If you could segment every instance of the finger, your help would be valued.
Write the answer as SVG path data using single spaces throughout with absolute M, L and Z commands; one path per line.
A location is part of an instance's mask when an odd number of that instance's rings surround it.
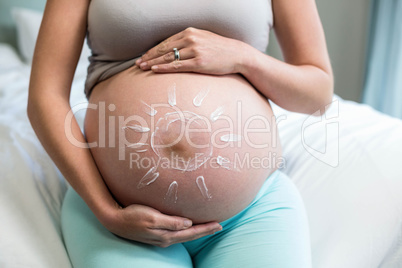
M 181 49 L 182 47 L 177 44 L 173 43 L 167 43 L 170 42 L 166 40 L 152 48 L 143 55 L 142 56 L 139 60 L 137 60 L 135 64 L 140 68 L 141 64 L 145 63 L 158 58 L 162 58 L 164 56 L 168 57 L 169 60 L 173 54 L 173 60 L 174 58 L 174 53 L 173 48 L 176 48 Z M 165 55 L 169 54 L 168 55 L 168 56 Z M 141 67 L 142 68 L 145 66 Z
M 136 63 L 138 65 L 143 62 L 149 61 L 149 60 L 157 58 L 166 54 L 170 52 L 175 48 L 182 49 L 184 46 L 184 42 L 180 39 L 182 39 L 183 33 L 181 32 L 163 41 L 159 44 L 147 51 Z
M 193 240 L 209 235 L 211 235 L 222 230 L 222 226 L 218 223 L 216 222 L 212 222 L 210 223 L 195 225 L 188 229 L 175 232 L 172 235 L 171 241 L 173 241 L 176 243 L 181 243 Z
M 197 70 L 197 67 L 196 62 L 193 57 L 193 59 L 176 61 L 166 64 L 155 65 L 151 67 L 151 70 L 156 73 L 163 73 L 184 72 L 192 72 Z
M 192 221 L 186 218 L 175 216 L 171 216 L 160 213 L 156 218 L 155 216 L 151 224 L 148 228 L 151 229 L 159 229 L 173 231 L 183 230 L 192 226 Z
M 160 240 L 162 244 L 170 244 L 181 243 L 197 239 L 205 236 L 210 235 L 222 230 L 222 226 L 216 222 L 212 222 L 208 223 L 195 225 L 187 229 L 178 231 L 155 230 L 155 235 L 159 235 L 161 238 Z
M 175 55 L 173 51 L 156 58 L 148 61 L 142 61 L 139 67 L 143 70 L 148 70 L 152 68 L 152 66 L 158 65 L 167 64 L 171 63 L 175 61 Z M 180 50 L 179 49 L 180 59 L 181 60 L 185 60 L 190 59 L 194 57 L 192 50 L 184 48 Z

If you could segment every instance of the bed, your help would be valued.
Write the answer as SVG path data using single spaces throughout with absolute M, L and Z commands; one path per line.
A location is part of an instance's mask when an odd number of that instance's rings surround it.
M 325 115 L 311 116 L 288 112 L 272 103 L 278 122 L 279 134 L 284 150 L 282 170 L 289 175 L 300 191 L 305 203 L 310 225 L 313 264 L 314 268 L 380 268 L 402 267 L 402 121 L 380 113 L 365 105 L 345 100 L 335 95 Z M 16 47 L 3 40 L 0 45 L 0 267 L 71 267 L 63 241 L 60 225 L 60 209 L 67 184 L 38 141 L 27 118 L 26 109 L 30 67 L 35 40 L 42 13 L 24 8 L 13 9 L 12 15 L 19 43 Z M 83 91 L 87 65 L 88 49 L 85 45 L 76 71 L 72 88 L 71 105 L 77 109 L 76 117 L 82 126 L 86 101 Z

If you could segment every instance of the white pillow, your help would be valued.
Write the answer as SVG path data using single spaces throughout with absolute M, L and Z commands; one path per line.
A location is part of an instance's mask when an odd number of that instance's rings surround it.
M 13 69 L 13 68 L 21 66 L 23 64 L 20 59 L 14 48 L 9 45 L 4 43 L 0 43 L 0 72 L 7 70 Z
M 43 13 L 29 9 L 21 8 L 12 8 L 12 16 L 16 24 L 17 32 L 18 47 L 19 51 L 25 62 L 30 63 L 32 62 L 33 55 L 35 47 L 36 41 L 39 31 L 43 15 Z M 80 61 L 87 61 L 91 53 L 89 48 L 85 41 L 81 54 Z

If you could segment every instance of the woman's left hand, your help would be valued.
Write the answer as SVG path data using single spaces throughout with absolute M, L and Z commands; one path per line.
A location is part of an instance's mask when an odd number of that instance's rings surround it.
M 151 70 L 157 73 L 180 72 L 193 72 L 217 75 L 222 75 L 234 73 L 238 73 L 244 57 L 245 53 L 247 53 L 246 44 L 238 40 L 227 38 L 211 32 L 190 27 L 183 31 L 172 36 L 148 51 L 135 63 L 143 70 Z M 178 48 L 180 55 L 180 60 L 176 61 L 173 48 Z

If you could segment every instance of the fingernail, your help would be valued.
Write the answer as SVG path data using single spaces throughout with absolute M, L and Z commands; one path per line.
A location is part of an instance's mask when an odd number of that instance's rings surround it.
M 144 68 L 147 67 L 148 64 L 145 62 L 144 62 L 140 64 L 140 68 Z
M 218 232 L 222 230 L 223 229 L 222 225 L 220 225 L 213 230 L 216 232 Z
M 137 60 L 136 63 L 137 65 L 141 64 L 142 60 L 141 58 Z
M 157 71 L 159 67 L 157 66 L 153 66 L 150 68 L 154 71 Z
M 185 228 L 192 226 L 192 221 L 188 220 L 185 220 L 184 223 L 184 227 L 187 227 Z

